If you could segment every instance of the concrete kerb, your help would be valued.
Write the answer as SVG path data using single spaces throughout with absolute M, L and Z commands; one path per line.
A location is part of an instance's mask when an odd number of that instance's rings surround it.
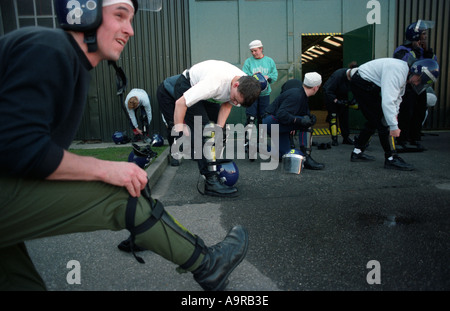
M 169 161 L 169 153 L 170 149 L 168 146 L 150 165 L 146 170 L 149 180 L 149 184 L 150 188 L 154 187 L 168 165 Z M 80 142 L 74 141 L 69 149 L 92 149 L 114 147 L 125 147 L 132 148 L 130 144 L 118 145 L 111 143 L 103 143 L 85 144 Z
M 169 150 L 170 148 L 168 147 L 154 160 L 146 170 L 148 175 L 150 188 L 153 188 L 156 184 L 168 165 L 169 159 L 168 160 L 169 154 Z

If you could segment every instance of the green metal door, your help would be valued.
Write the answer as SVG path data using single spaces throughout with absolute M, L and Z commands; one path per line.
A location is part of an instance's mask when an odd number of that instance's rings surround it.
M 359 65 L 374 59 L 375 52 L 375 25 L 371 24 L 344 34 L 343 61 L 344 67 L 354 61 Z M 363 128 L 365 120 L 360 110 L 350 109 L 349 112 L 349 128 L 352 130 L 359 130 Z M 352 97 L 351 93 L 349 97 Z

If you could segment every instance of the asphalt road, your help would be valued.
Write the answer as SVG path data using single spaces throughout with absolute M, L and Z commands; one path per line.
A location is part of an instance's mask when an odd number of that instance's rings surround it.
M 240 197 L 229 199 L 204 196 L 197 191 L 198 173 L 196 163 L 184 160 L 178 168 L 168 166 L 152 189 L 154 196 L 162 201 L 169 212 L 191 231 L 202 237 L 207 244 L 218 243 L 233 225 L 240 224 L 247 227 L 250 237 L 249 251 L 245 259 L 230 277 L 229 291 L 449 291 L 450 285 L 450 132 L 435 132 L 424 135 L 422 143 L 429 149 L 422 153 L 410 153 L 400 155 L 416 167 L 416 171 L 404 172 L 384 169 L 383 153 L 377 137 L 373 138 L 367 153 L 376 157 L 376 161 L 368 163 L 351 163 L 350 158 L 352 146 L 342 145 L 326 150 L 313 149 L 313 159 L 326 164 L 324 171 L 305 170 L 299 175 L 283 173 L 280 165 L 277 170 L 265 171 L 260 170 L 261 161 L 236 160 L 240 173 L 238 184 Z M 50 291 L 107 290 L 140 291 L 201 291 L 190 274 L 178 274 L 173 264 L 148 251 L 141 253 L 146 263 L 140 265 L 131 255 L 118 251 L 117 244 L 128 236 L 127 231 L 113 232 L 102 231 L 41 239 L 27 242 L 30 254 Z M 68 284 L 66 277 L 71 270 L 66 264 L 71 260 L 78 260 L 81 268 L 81 284 Z M 328 137 L 315 137 L 317 143 L 328 142 Z

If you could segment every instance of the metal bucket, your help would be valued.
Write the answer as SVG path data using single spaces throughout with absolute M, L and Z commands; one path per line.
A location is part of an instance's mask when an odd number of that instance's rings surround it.
M 283 171 L 286 173 L 297 174 L 299 175 L 303 169 L 305 158 L 304 156 L 297 154 L 284 154 L 282 158 L 282 163 Z

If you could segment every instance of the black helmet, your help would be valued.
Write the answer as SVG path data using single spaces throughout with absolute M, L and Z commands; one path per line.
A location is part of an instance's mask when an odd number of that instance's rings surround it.
M 85 32 L 94 31 L 101 25 L 102 19 L 102 12 L 103 0 L 55 0 L 55 8 L 58 21 L 61 27 L 66 30 Z M 138 10 L 138 0 L 130 0 L 133 4 L 136 14 Z
M 95 52 L 97 48 L 96 32 L 102 21 L 102 12 L 103 0 L 55 0 L 55 8 L 58 21 L 62 29 L 81 32 L 85 32 L 85 41 L 88 46 L 89 52 Z M 138 10 L 138 0 L 129 0 L 133 4 L 136 14 Z
M 434 27 L 434 22 L 432 21 L 418 20 L 418 21 L 409 25 L 406 30 L 405 34 L 406 40 L 410 41 L 410 42 L 414 41 L 418 41 L 420 40 L 420 36 L 423 31 L 430 29 Z

